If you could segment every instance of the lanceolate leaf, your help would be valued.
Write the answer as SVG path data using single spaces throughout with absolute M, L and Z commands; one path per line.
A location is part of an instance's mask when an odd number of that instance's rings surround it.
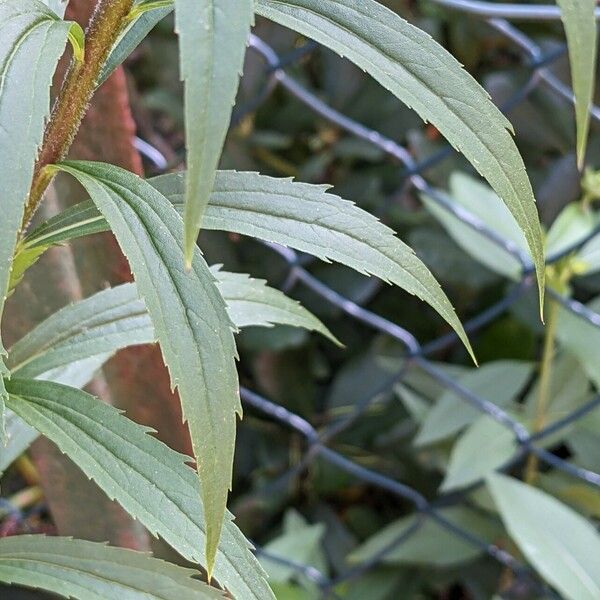
M 80 388 L 89 383 L 95 373 L 116 351 L 132 345 L 156 342 L 156 334 L 144 304 L 139 298 L 135 283 L 129 283 L 111 288 L 67 307 L 55 313 L 10 347 L 7 363 L 13 375 L 22 378 L 38 378 Z M 334 337 L 321 322 L 298 303 L 259 280 L 251 279 L 247 275 L 224 272 L 213 266 L 212 271 L 217 279 L 217 285 L 227 304 L 228 313 L 236 326 L 270 326 L 275 323 L 307 328 L 317 331 L 337 343 Z M 7 447 L 0 452 L 0 474 L 19 456 L 26 450 L 38 434 L 9 410 L 7 416 Z
M 526 557 L 546 580 L 570 600 L 593 600 L 600 597 L 600 536 L 592 524 L 583 517 L 551 496 L 528 485 L 506 476 L 496 474 L 488 476 L 488 486 L 508 531 Z
M 266 281 L 254 279 L 245 274 L 233 273 L 222 271 L 217 267 L 210 267 L 217 280 L 217 286 L 226 303 L 229 315 L 236 327 L 241 328 L 249 326 L 264 326 L 268 327 L 277 324 L 282 324 L 299 327 L 318 332 L 328 338 L 335 343 L 339 343 L 324 325 L 298 302 L 289 298 L 283 293 L 266 285 Z
M 242 69 L 247 40 L 254 17 L 254 0 L 175 0 L 175 24 L 179 39 L 181 76 L 185 83 L 185 119 L 188 175 L 185 208 L 185 251 L 186 263 L 191 263 L 204 212 L 208 203 L 228 127 Z
M 160 0 L 149 0 L 137 3 L 134 7 L 132 21 L 120 37 L 110 54 L 103 68 L 97 84 L 99 87 L 112 74 L 117 67 L 121 65 L 124 61 L 156 25 L 160 21 L 173 10 L 172 1 L 168 0 L 164 2 Z
M 2 214 L 0 220 L 0 320 L 8 291 L 13 256 L 22 221 L 25 203 L 30 187 L 37 150 L 42 140 L 45 120 L 49 112 L 49 90 L 57 62 L 63 52 L 72 24 L 58 20 L 57 15 L 37 0 L 3 0 L 0 4 L 0 180 L 2 187 Z M 4 404 L 6 397 L 3 385 L 0 381 L 0 445 L 3 445 L 4 429 Z M 7 373 L 2 363 L 5 352 L 0 338 L 0 376 Z
M 10 349 L 7 364 L 14 376 L 30 378 L 36 378 L 54 369 L 66 366 L 75 361 L 105 354 L 109 356 L 118 350 L 129 346 L 156 342 L 155 331 L 143 301 L 139 297 L 135 284 L 124 284 L 98 293 L 84 300 L 75 303 L 56 312 L 13 345 Z
M 48 382 L 13 378 L 8 384 L 10 393 L 9 407 L 18 415 L 50 439 L 111 497 L 116 500 L 154 535 L 159 535 L 188 560 L 206 565 L 205 545 L 206 531 L 204 512 L 198 493 L 198 480 L 193 470 L 185 464 L 188 458 L 172 450 L 148 433 L 147 429 L 122 416 L 116 409 L 79 390 Z M 236 598 L 246 598 L 261 600 L 272 597 L 262 571 L 243 536 L 232 522 L 232 516 L 227 514 L 213 574 L 216 580 Z
M 234 327 L 227 314 L 225 304 L 215 284 L 215 279 L 196 246 L 191 271 L 184 271 L 183 248 L 183 229 L 181 220 L 167 199 L 145 181 L 123 169 L 99 163 L 65 162 L 59 168 L 71 174 L 83 185 L 107 220 L 131 266 L 138 290 L 146 305 L 154 326 L 173 386 L 178 388 L 184 417 L 188 423 L 202 487 L 202 494 L 207 526 L 207 569 L 211 573 L 231 481 L 235 443 L 236 415 L 242 412 L 235 364 L 236 350 L 233 335 Z
M 590 121 L 590 108 L 592 103 L 595 84 L 597 49 L 597 28 L 595 16 L 596 0 L 556 0 L 560 7 L 568 44 L 571 73 L 575 98 L 575 104 L 577 135 L 577 159 L 579 168 L 583 168 Z
M 0 581 L 53 592 L 67 598 L 76 598 L 82 600 L 106 600 L 125 597 L 129 600 L 206 600 L 224 598 L 224 593 L 192 578 L 197 572 L 173 565 L 143 553 L 108 546 L 104 544 L 58 537 L 48 537 L 41 535 L 24 535 L 0 539 Z
M 459 149 L 507 204 L 526 236 L 537 270 L 540 296 L 543 296 L 544 264 L 542 237 L 531 186 L 521 158 L 509 132 L 511 125 L 491 101 L 487 93 L 460 65 L 456 60 L 429 36 L 374 0 L 256 0 L 257 13 L 312 38 L 352 61 L 419 114 L 424 120 L 432 122 L 455 148 Z
M 449 301 L 432 275 L 411 249 L 398 239 L 391 230 L 371 215 L 349 202 L 327 192 L 327 186 L 300 183 L 287 179 L 274 178 L 248 172 L 222 171 L 217 174 L 210 203 L 205 213 L 203 224 L 205 228 L 235 232 L 298 249 L 325 260 L 334 260 L 364 273 L 375 275 L 388 282 L 392 282 L 429 303 L 457 332 L 467 347 L 470 348 L 466 335 Z M 88 201 L 64 212 L 42 226 L 27 239 L 26 247 L 59 242 L 107 229 L 107 224 Z M 149 182 L 172 202 L 178 211 L 182 211 L 185 186 L 185 174 L 179 173 L 155 178 Z
M 119 350 L 132 345 L 152 343 L 157 341 L 153 324 L 133 282 L 105 290 L 56 312 L 13 345 L 9 351 L 7 363 L 13 375 L 23 378 L 49 378 L 46 374 L 60 368 L 64 368 L 76 361 L 104 355 L 109 356 Z M 246 275 L 226 272 L 214 267 L 210 269 L 216 278 L 216 284 L 224 299 L 231 319 L 237 327 L 256 326 L 270 326 L 277 323 L 300 327 L 317 331 L 335 341 L 325 326 L 298 303 L 288 298 L 281 292 L 265 285 L 264 281 L 251 279 Z

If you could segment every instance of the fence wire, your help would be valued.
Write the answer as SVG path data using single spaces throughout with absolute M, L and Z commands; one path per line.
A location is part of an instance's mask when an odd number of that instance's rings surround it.
M 413 505 L 416 519 L 402 534 L 370 559 L 330 578 L 312 566 L 284 558 L 257 547 L 256 552 L 262 559 L 284 565 L 310 580 L 321 590 L 323 598 L 338 598 L 336 586 L 355 580 L 385 561 L 386 556 L 417 533 L 428 519 L 484 553 L 514 573 L 510 589 L 502 591 L 503 598 L 525 597 L 529 594 L 550 598 L 562 598 L 541 580 L 537 574 L 508 551 L 451 522 L 442 514 L 441 509 L 464 503 L 468 494 L 483 485 L 481 481 L 464 489 L 429 500 L 417 490 L 399 481 L 363 466 L 329 447 L 337 437 L 357 422 L 381 395 L 390 392 L 404 377 L 409 369 L 419 369 L 483 414 L 489 416 L 512 432 L 517 446 L 516 454 L 498 470 L 506 472 L 533 454 L 541 462 L 595 487 L 600 487 L 600 474 L 574 465 L 542 447 L 541 442 L 584 417 L 600 406 L 600 394 L 570 414 L 533 434 L 500 407 L 472 392 L 441 370 L 429 357 L 459 341 L 454 331 L 422 345 L 410 332 L 339 293 L 308 271 L 311 259 L 290 249 L 273 244 L 265 244 L 287 263 L 288 275 L 283 288 L 288 292 L 297 286 L 304 286 L 353 319 L 401 343 L 405 350 L 403 365 L 383 381 L 374 392 L 357 403 L 349 414 L 318 430 L 305 419 L 249 389 L 241 387 L 241 396 L 245 406 L 303 437 L 306 445 L 302 458 L 273 485 L 287 486 L 318 458 L 356 478 Z M 477 332 L 497 319 L 534 286 L 534 269 L 530 257 L 514 244 L 487 227 L 479 218 L 429 185 L 424 175 L 428 170 L 451 156 L 454 150 L 449 146 L 420 162 L 415 161 L 408 149 L 381 133 L 365 126 L 330 106 L 287 73 L 287 69 L 320 47 L 312 41 L 281 56 L 261 38 L 252 33 L 248 46 L 264 60 L 266 81 L 255 97 L 234 112 L 233 124 L 259 108 L 277 87 L 284 89 L 320 117 L 350 134 L 372 144 L 401 165 L 406 187 L 425 194 L 450 213 L 516 259 L 521 266 L 522 279 L 499 301 L 465 323 L 467 334 Z M 560 19 L 560 10 L 554 6 L 501 4 L 467 0 L 434 0 L 438 5 L 478 17 L 515 45 L 529 71 L 528 80 L 499 108 L 508 113 L 542 84 L 568 103 L 574 103 L 573 91 L 555 76 L 548 68 L 567 51 L 565 47 L 546 53 L 528 36 L 511 24 L 511 20 L 548 21 Z M 600 316 L 579 302 L 548 289 L 548 293 L 566 309 L 596 327 L 600 327 Z M 137 149 L 160 170 L 167 169 L 167 162 L 155 148 L 138 138 Z M 552 264 L 574 251 L 600 233 L 600 227 L 558 254 L 548 257 L 547 264 Z M 26 518 L 3 499 L 0 510 L 13 519 Z M 600 107 L 591 106 L 592 119 L 600 122 Z

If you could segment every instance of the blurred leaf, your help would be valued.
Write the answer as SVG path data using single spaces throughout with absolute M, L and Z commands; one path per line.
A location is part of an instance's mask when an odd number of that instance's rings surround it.
M 488 228 L 514 244 L 519 249 L 526 252 L 526 241 L 514 218 L 500 199 L 488 186 L 461 172 L 454 172 L 450 179 L 450 195 L 447 199 L 460 209 L 464 209 L 482 221 Z M 514 280 L 518 280 L 522 270 L 519 262 L 504 250 L 445 209 L 432 198 L 422 193 L 421 197 L 426 207 L 447 231 L 450 236 L 472 257 L 493 271 Z
M 546 412 L 546 419 L 548 423 L 561 419 L 581 406 L 584 400 L 588 398 L 590 391 L 589 381 L 579 361 L 572 355 L 564 352 L 555 358 L 552 367 L 550 378 L 550 397 Z M 532 419 L 535 414 L 535 408 L 539 392 L 539 378 L 527 394 L 523 402 L 526 417 Z
M 370 570 L 361 577 L 342 584 L 338 588 L 340 595 L 346 600 L 363 600 L 367 598 L 370 600 L 390 600 L 401 597 L 400 593 L 407 594 L 407 583 L 403 574 L 396 568 L 378 567 Z
M 577 259 L 583 263 L 584 270 L 584 274 L 588 275 L 600 271 L 600 235 L 596 235 L 591 239 L 581 248 L 577 254 Z
M 600 371 L 597 367 L 600 363 L 600 327 L 593 325 L 585 318 L 572 312 L 561 306 L 559 310 L 557 325 L 557 336 L 562 346 L 575 355 L 582 365 L 591 381 L 600 389 Z M 594 313 L 600 313 L 600 298 L 596 298 L 586 306 Z
M 414 564 L 441 567 L 449 567 L 472 560 L 482 553 L 482 549 L 461 538 L 430 518 L 425 518 L 424 523 L 404 541 L 385 554 L 382 560 L 383 564 Z M 394 522 L 382 529 L 351 554 L 350 559 L 354 562 L 358 563 L 367 561 L 398 539 L 413 525 L 418 517 L 410 516 Z M 499 530 L 492 521 L 473 510 L 465 507 L 453 507 L 440 510 L 440 514 L 454 525 L 473 533 L 485 540 L 491 542 Z
M 488 476 L 488 484 L 509 533 L 526 557 L 544 578 L 570 600 L 596 600 L 600 595 L 600 536 L 593 526 L 581 516 L 549 495 L 514 479 L 502 475 L 495 474 Z
M 297 521 L 296 513 L 291 511 L 286 514 L 283 533 L 262 548 L 268 555 L 292 561 L 294 563 L 313 567 L 317 569 L 322 568 L 323 557 L 321 545 L 325 532 L 325 528 L 323 524 L 310 525 L 302 520 Z M 285 583 L 302 574 L 292 566 L 280 563 L 265 556 L 259 559 L 271 581 Z
M 521 158 L 510 134 L 511 125 L 491 101 L 488 95 L 451 55 L 435 42 L 429 35 L 408 23 L 393 12 L 373 0 L 364 0 L 360 4 L 349 0 L 258 0 L 256 7 L 257 13 L 314 39 L 357 64 L 400 99 L 413 108 L 425 121 L 433 123 L 455 148 L 461 151 L 492 186 L 506 204 L 525 234 L 537 270 L 541 300 L 543 296 L 544 258 L 541 232 L 532 190 Z
M 564 208 L 553 223 L 548 233 L 546 240 L 546 251 L 548 256 L 560 253 L 567 249 L 590 234 L 599 223 L 598 217 L 592 210 L 580 203 L 571 203 Z
M 112 598 L 126 598 L 130 600 L 204 600 L 225 598 L 224 593 L 193 578 L 198 572 L 177 566 L 141 553 L 91 542 L 67 538 L 25 535 L 0 539 L 0 581 L 49 591 L 65 597 L 83 600 L 98 600 Z
M 583 167 L 585 156 L 590 120 L 590 110 L 593 98 L 596 70 L 597 44 L 597 29 L 595 16 L 596 0 L 556 0 L 560 8 L 567 39 L 575 100 L 575 105 L 577 132 L 577 153 L 579 169 Z
M 419 424 L 423 422 L 426 416 L 429 411 L 430 405 L 421 395 L 415 392 L 401 383 L 399 383 L 393 389 L 403 404 L 409 414 L 414 421 Z
M 585 483 L 578 483 L 571 476 L 556 470 L 551 472 L 540 474 L 539 477 L 540 484 L 544 491 L 549 493 L 578 511 L 583 513 L 587 516 L 596 518 L 600 518 L 600 491 L 596 488 L 592 487 Z
M 84 473 L 98 484 L 111 499 L 115 499 L 154 535 L 159 535 L 188 560 L 206 565 L 204 512 L 194 471 L 184 463 L 189 458 L 174 451 L 149 434 L 149 430 L 124 417 L 115 409 L 84 392 L 54 383 L 13 378 L 7 385 L 10 392 L 9 405 L 14 412 L 50 439 L 79 466 Z M 233 523 L 231 515 L 227 514 L 221 543 L 217 555 L 214 577 L 235 595 L 262 600 L 271 596 L 261 570 L 251 553 L 248 543 Z
M 532 369 L 531 364 L 517 361 L 496 361 L 485 365 L 458 378 L 457 382 L 473 393 L 501 407 L 505 406 L 516 397 L 531 375 Z M 450 390 L 446 390 L 430 410 L 422 425 L 414 443 L 421 446 L 438 442 L 451 436 L 478 418 L 482 413 L 465 400 Z
M 574 462 L 580 466 L 593 470 L 597 470 L 600 463 L 600 409 L 598 408 L 587 415 L 584 419 L 580 420 L 575 429 L 569 433 L 568 440 L 568 444 L 571 449 L 575 453 Z
M 183 269 L 183 222 L 165 197 L 142 179 L 127 171 L 111 165 L 88 162 L 63 162 L 59 168 L 71 175 L 82 184 L 109 223 L 131 267 L 137 287 L 151 317 L 164 359 L 170 374 L 172 387 L 178 389 L 184 418 L 187 422 L 200 480 L 207 527 L 206 545 L 207 569 L 211 573 L 223 521 L 231 482 L 235 447 L 236 417 L 242 413 L 235 359 L 237 355 L 233 333 L 234 327 L 226 311 L 226 305 L 216 286 L 214 277 L 196 246 L 192 270 Z
M 468 486 L 482 479 L 487 475 L 502 465 L 513 456 L 517 448 L 513 431 L 489 417 L 485 416 L 474 422 L 458 439 L 453 447 L 446 474 L 440 489 L 445 492 Z
M 318 593 L 309 591 L 297 585 L 272 581 L 270 585 L 277 600 L 318 600 L 319 596 Z

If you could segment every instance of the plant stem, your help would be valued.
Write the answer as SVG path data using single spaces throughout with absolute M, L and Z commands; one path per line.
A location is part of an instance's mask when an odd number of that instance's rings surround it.
M 532 433 L 537 433 L 545 426 L 547 417 L 547 410 L 551 397 L 551 380 L 553 360 L 555 352 L 556 333 L 559 309 L 558 302 L 549 299 L 548 302 L 547 324 L 545 332 L 544 344 L 539 377 L 539 386 L 534 418 L 532 429 Z M 528 459 L 525 476 L 525 481 L 530 484 L 536 479 L 538 471 L 538 460 L 536 456 L 532 454 Z
M 94 92 L 99 75 L 106 60 L 126 21 L 134 0 L 99 0 L 91 18 L 86 34 L 85 56 L 83 61 L 72 60 L 53 108 L 50 119 L 46 128 L 40 153 L 35 167 L 33 180 L 23 219 L 24 231 L 42 200 L 44 194 L 53 176 L 44 170 L 46 166 L 57 163 L 66 156 L 82 121 Z

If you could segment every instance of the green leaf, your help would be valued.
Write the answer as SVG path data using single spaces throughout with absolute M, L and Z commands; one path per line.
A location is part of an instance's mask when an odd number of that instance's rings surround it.
M 246 172 L 220 171 L 217 175 L 210 203 L 204 217 L 203 228 L 229 231 L 288 246 L 313 255 L 327 261 L 334 260 L 365 274 L 375 275 L 387 282 L 392 282 L 430 304 L 452 326 L 468 349 L 470 345 L 462 327 L 450 303 L 433 276 L 410 248 L 397 238 L 392 231 L 367 212 L 327 191 L 327 186 L 308 184 Z M 57 243 L 107 229 L 107 225 L 90 203 L 86 202 L 66 211 L 45 223 L 27 238 L 25 246 L 32 247 L 40 244 Z M 178 211 L 182 211 L 186 178 L 182 172 L 155 178 L 149 182 L 172 202 Z
M 190 264 L 206 207 L 208 203 L 228 128 L 242 70 L 248 36 L 254 21 L 254 0 L 175 0 L 175 28 L 179 38 L 181 76 L 185 83 L 185 120 L 188 176 L 186 181 L 185 220 L 185 252 L 186 264 Z
M 450 178 L 450 201 L 476 216 L 490 229 L 512 243 L 527 255 L 527 249 L 525 237 L 511 213 L 493 190 L 486 185 L 461 172 L 454 172 Z M 462 249 L 476 260 L 495 272 L 514 280 L 518 280 L 522 273 L 521 263 L 510 254 L 441 206 L 425 194 L 421 194 L 421 198 L 426 208 L 435 217 Z
M 38 432 L 27 424 L 10 410 L 6 410 L 6 435 L 7 443 L 5 447 L 0 447 L 0 478 L 4 472 L 31 444 L 38 436 Z
M 457 378 L 458 383 L 475 394 L 499 406 L 506 406 L 521 390 L 531 375 L 532 367 L 529 363 L 514 361 L 496 361 L 491 363 L 487 363 L 481 367 Z M 439 442 L 455 434 L 478 418 L 482 413 L 468 403 L 461 397 L 447 389 L 439 398 L 425 419 L 415 440 L 415 444 L 422 446 Z
M 122 416 L 116 409 L 79 390 L 50 382 L 13 379 L 7 384 L 11 393 L 9 403 L 12 410 L 53 442 L 78 465 L 81 470 L 98 484 L 110 498 L 118 501 L 126 511 L 136 518 L 154 535 L 159 535 L 186 559 L 206 565 L 205 544 L 206 530 L 203 506 L 199 498 L 197 477 L 192 469 L 185 464 L 188 458 L 172 450 L 148 433 L 147 429 Z M 237 598 L 249 598 L 260 600 L 272 597 L 260 567 L 251 552 L 248 544 L 227 513 L 222 537 L 215 564 L 214 578 Z
M 459 438 L 453 447 L 446 474 L 440 489 L 445 492 L 468 486 L 482 479 L 491 472 L 503 465 L 515 453 L 516 444 L 513 432 L 505 426 L 486 416 L 475 421 Z
M 154 327 L 134 283 L 129 283 L 105 290 L 56 312 L 15 343 L 10 349 L 7 364 L 13 374 L 22 378 L 40 378 L 55 380 L 57 371 L 65 369 L 77 362 L 98 357 L 106 360 L 119 350 L 134 345 L 154 343 L 157 339 Z M 267 286 L 264 281 L 252 279 L 246 275 L 221 271 L 218 266 L 210 268 L 216 279 L 216 284 L 227 305 L 227 311 L 234 324 L 238 327 L 284 324 L 314 330 L 336 342 L 329 330 L 315 317 L 295 301 L 287 297 L 281 292 Z M 75 387 L 81 387 L 73 382 L 68 382 Z
M 196 571 L 171 564 L 147 554 L 121 548 L 110 547 L 104 544 L 58 537 L 47 537 L 43 535 L 23 535 L 0 539 L 0 581 L 53 592 L 67 598 L 75 598 L 83 600 L 106 600 L 120 598 L 131 600 L 204 600 L 224 598 L 224 593 L 195 579 Z
M 108 222 L 130 264 L 140 294 L 149 312 L 173 386 L 178 388 L 184 417 L 187 422 L 202 484 L 202 494 L 207 526 L 207 567 L 210 575 L 217 547 L 232 477 L 233 457 L 235 448 L 236 416 L 242 413 L 235 362 L 236 352 L 232 324 L 227 314 L 225 303 L 215 284 L 215 280 L 197 246 L 191 270 L 187 273 L 183 268 L 183 229 L 181 220 L 167 199 L 144 180 L 120 168 L 99 163 L 66 162 L 57 167 L 73 176 L 82 184 Z
M 152 343 L 156 342 L 156 334 L 143 302 L 139 297 L 135 284 L 125 284 L 102 291 L 84 300 L 79 301 L 56 312 L 15 343 L 10 349 L 7 363 L 13 375 L 23 378 L 35 378 L 60 367 L 65 367 L 76 361 L 102 355 L 110 356 L 119 350 L 132 345 Z
M 63 52 L 72 24 L 59 20 L 58 16 L 37 0 L 3 0 L 0 4 L 0 180 L 2 184 L 2 217 L 0 221 L 0 320 L 8 293 L 12 267 L 12 261 L 18 236 L 21 229 L 25 203 L 29 192 L 37 150 L 42 140 L 45 120 L 49 113 L 50 87 L 57 62 Z M 0 445 L 4 444 L 4 405 L 6 398 L 4 387 L 0 382 Z M 0 378 L 7 371 L 2 363 L 5 351 L 0 338 Z
M 383 564 L 399 565 L 404 564 L 431 565 L 442 567 L 454 566 L 474 559 L 482 553 L 482 549 L 463 539 L 428 517 L 419 529 L 401 544 L 384 555 L 382 559 Z M 413 527 L 418 516 L 408 516 L 391 523 L 369 539 L 350 555 L 351 562 L 367 562 Z M 497 528 L 492 521 L 471 509 L 461 506 L 442 509 L 438 512 L 454 525 L 477 535 L 491 543 L 497 533 Z
M 335 343 L 340 344 L 325 326 L 299 303 L 289 298 L 282 292 L 268 286 L 264 280 L 254 279 L 245 274 L 232 273 L 223 271 L 218 266 L 210 268 L 217 280 L 217 286 L 227 305 L 228 314 L 235 325 L 239 328 L 250 326 L 262 326 L 269 327 L 275 324 L 280 324 L 299 327 L 318 332 Z
M 549 495 L 514 479 L 502 475 L 494 474 L 488 477 L 488 485 L 508 531 L 525 556 L 544 578 L 570 600 L 595 600 L 600 597 L 600 537 L 594 527 L 581 516 Z
M 541 231 L 532 190 L 522 159 L 509 132 L 512 126 L 491 101 L 488 94 L 460 65 L 456 60 L 427 34 L 408 23 L 395 13 L 373 0 L 256 0 L 257 13 L 312 38 L 353 62 L 418 113 L 426 121 L 433 123 L 453 146 L 462 152 L 508 206 L 526 236 L 537 271 L 541 309 L 544 292 L 544 257 Z
M 546 240 L 546 251 L 548 256 L 560 253 L 569 248 L 593 232 L 599 221 L 597 215 L 587 207 L 580 203 L 570 203 L 559 214 L 548 232 Z
M 600 371 L 597 367 L 600 363 L 600 328 L 592 325 L 584 318 L 560 306 L 557 321 L 557 336 L 563 348 L 568 349 L 580 362 L 590 380 L 600 389 Z M 600 298 L 599 296 L 586 305 L 589 310 L 595 313 L 600 313 Z
M 590 122 L 590 110 L 592 103 L 595 84 L 597 49 L 597 28 L 595 16 L 596 0 L 556 0 L 561 9 L 561 14 L 565 29 L 569 53 L 569 57 L 575 100 L 576 123 L 577 129 L 577 159 L 579 170 L 583 168 Z
M 173 10 L 173 4 L 172 0 L 166 2 L 148 0 L 137 3 L 130 14 L 130 22 L 117 41 L 102 69 L 97 85 L 102 85 L 119 65 L 120 66 L 155 26 L 159 22 Z
M 582 268 L 583 274 L 587 275 L 597 273 L 600 269 L 600 235 L 596 235 L 585 244 L 577 254 L 577 258 Z
M 264 546 L 263 549 L 268 556 L 261 558 L 261 563 L 267 574 L 270 582 L 284 583 L 290 581 L 298 574 L 296 569 L 288 565 L 279 563 L 269 559 L 268 555 L 275 556 L 319 569 L 322 561 L 322 549 L 321 544 L 325 534 L 325 526 L 321 523 L 310 525 L 302 520 L 294 526 L 291 522 L 291 518 L 294 514 L 291 510 L 286 516 L 283 533 Z
M 58 17 L 63 18 L 65 13 L 66 8 L 69 0 L 41 0 L 43 4 L 44 4 L 54 12 Z

